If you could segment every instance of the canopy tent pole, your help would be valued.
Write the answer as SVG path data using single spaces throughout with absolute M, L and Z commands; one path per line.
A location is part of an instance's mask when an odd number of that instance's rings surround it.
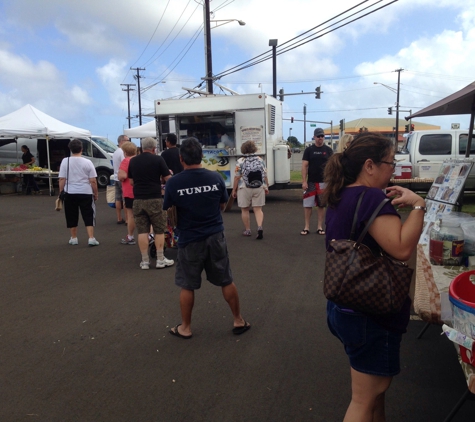
M 54 191 L 53 187 L 51 171 L 52 171 L 50 161 L 49 142 L 49 138 L 47 134 L 46 137 L 46 144 L 47 156 L 47 160 L 49 172 L 49 177 L 48 175 L 49 183 L 49 188 L 50 196 L 53 196 Z
M 465 157 L 469 157 L 470 156 L 471 146 L 472 142 L 474 125 L 475 113 L 475 95 L 474 95 L 471 108 L 471 113 L 470 120 L 468 137 L 466 150 Z

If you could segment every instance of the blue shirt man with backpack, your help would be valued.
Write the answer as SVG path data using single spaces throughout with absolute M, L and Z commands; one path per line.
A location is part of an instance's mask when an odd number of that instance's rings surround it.
M 234 198 L 238 198 L 238 205 L 241 209 L 241 215 L 244 226 L 243 236 L 251 236 L 250 219 L 250 208 L 252 205 L 255 216 L 257 225 L 257 235 L 256 239 L 260 240 L 263 239 L 263 220 L 264 216 L 262 208 L 265 204 L 265 196 L 268 192 L 268 183 L 266 167 L 263 159 L 255 154 L 257 151 L 257 147 L 253 141 L 245 141 L 241 147 L 241 151 L 244 156 L 238 160 L 235 170 L 235 175 L 232 194 Z
M 228 198 L 226 187 L 223 179 L 219 173 L 202 168 L 202 149 L 200 144 L 195 138 L 188 138 L 181 143 L 180 157 L 184 170 L 167 181 L 163 207 L 165 211 L 175 205 L 177 213 L 177 229 L 179 234 L 175 284 L 181 288 L 180 295 L 180 305 L 182 322 L 169 330 L 170 334 L 183 339 L 188 339 L 192 338 L 191 319 L 194 302 L 194 292 L 201 287 L 201 272 L 205 270 L 208 281 L 222 288 L 222 293 L 232 312 L 234 321 L 233 334 L 240 335 L 250 329 L 251 325 L 242 318 L 240 311 L 239 297 L 231 272 L 221 212 L 225 208 Z

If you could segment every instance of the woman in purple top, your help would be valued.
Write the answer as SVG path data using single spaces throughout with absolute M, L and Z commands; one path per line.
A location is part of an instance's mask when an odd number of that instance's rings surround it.
M 372 213 L 385 197 L 391 197 L 392 201 L 383 206 L 362 242 L 375 251 L 382 249 L 388 254 L 401 261 L 408 260 L 417 245 L 422 229 L 425 209 L 425 200 L 413 192 L 400 186 L 387 187 L 395 166 L 395 151 L 391 141 L 378 133 L 366 132 L 356 137 L 344 152 L 334 154 L 327 163 L 324 172 L 326 187 L 325 195 L 329 206 L 326 217 L 327 248 L 331 239 L 349 239 L 357 201 L 362 191 L 366 192 L 358 214 L 357 228 L 355 238 L 359 236 Z M 389 386 L 393 376 L 399 373 L 399 352 L 401 338 L 407 327 L 411 303 L 408 297 L 402 309 L 395 314 L 381 315 L 369 315 L 339 306 L 329 300 L 327 306 L 327 320 L 330 331 L 342 342 L 350 361 L 351 371 L 352 398 L 343 422 L 357 421 L 380 422 L 386 420 L 384 407 L 385 393 Z M 410 206 L 414 209 L 403 224 L 394 206 Z

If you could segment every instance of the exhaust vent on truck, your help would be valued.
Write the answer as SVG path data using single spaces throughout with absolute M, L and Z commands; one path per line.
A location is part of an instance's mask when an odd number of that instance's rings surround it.
M 275 106 L 270 104 L 268 104 L 268 123 L 269 121 L 268 128 L 268 134 L 272 135 L 275 134 L 275 114 L 276 116 Z

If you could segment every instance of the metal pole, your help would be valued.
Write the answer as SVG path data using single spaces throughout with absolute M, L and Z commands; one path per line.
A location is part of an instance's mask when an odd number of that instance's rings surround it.
M 273 97 L 277 99 L 277 78 L 276 57 L 276 49 L 278 41 L 277 39 L 270 39 L 269 42 L 269 46 L 273 47 L 272 48 L 273 66 Z M 282 88 L 282 92 L 283 94 L 283 90 Z M 283 98 L 282 96 L 282 100 L 283 102 Z
M 131 68 L 131 70 L 135 70 L 137 71 L 137 75 L 134 77 L 137 79 L 138 93 L 138 101 L 139 111 L 138 115 L 139 119 L 139 124 L 142 125 L 142 121 L 141 104 L 141 99 L 140 80 L 140 70 L 145 70 L 145 68 Z
M 204 16 L 204 26 L 205 48 L 206 84 L 208 93 L 213 94 L 212 64 L 211 34 L 210 21 L 210 7 L 209 0 L 204 0 L 203 4 Z
M 306 139 L 306 105 L 305 103 L 303 108 L 304 122 L 304 145 L 305 147 Z
M 398 72 L 398 77 L 397 92 L 396 111 L 396 122 L 395 145 L 396 151 L 398 147 L 398 143 L 399 123 L 399 105 L 400 85 L 400 72 L 404 69 L 397 69 L 396 72 Z

